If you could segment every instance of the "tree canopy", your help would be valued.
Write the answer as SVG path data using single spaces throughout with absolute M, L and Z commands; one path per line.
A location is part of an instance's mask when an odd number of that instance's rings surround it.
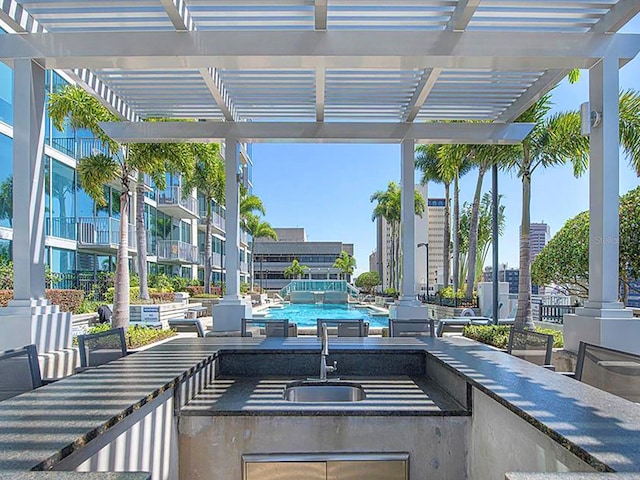
M 565 294 L 574 295 L 584 298 L 588 297 L 589 281 L 589 211 L 579 214 L 566 222 L 562 229 L 557 233 L 538 255 L 532 265 L 532 278 L 534 283 L 541 285 L 554 285 Z M 640 186 L 620 197 L 620 227 L 620 255 L 619 259 L 620 277 L 624 293 L 631 287 L 630 283 L 640 278 Z
M 374 271 L 372 272 L 365 272 L 361 274 L 356 278 L 355 283 L 356 286 L 369 292 L 371 292 L 375 286 L 380 285 L 381 281 L 380 277 L 378 272 Z

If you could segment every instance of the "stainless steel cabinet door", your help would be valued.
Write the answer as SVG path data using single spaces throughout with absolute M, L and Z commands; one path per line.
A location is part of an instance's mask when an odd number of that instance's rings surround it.
M 408 480 L 407 461 L 384 461 L 364 460 L 360 461 L 356 460 L 346 460 L 342 461 L 327 461 L 327 480 Z
M 326 480 L 327 462 L 246 462 L 244 480 L 275 480 L 294 479 L 317 480 Z

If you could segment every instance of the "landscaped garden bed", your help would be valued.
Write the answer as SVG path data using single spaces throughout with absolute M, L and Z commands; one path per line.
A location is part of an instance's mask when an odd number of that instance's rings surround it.
M 498 325 L 482 326 L 468 325 L 463 328 L 463 335 L 468 338 L 493 346 L 497 348 L 506 350 L 508 345 L 510 326 Z M 554 339 L 554 348 L 564 348 L 562 331 L 552 329 L 536 328 L 535 331 L 541 333 L 553 335 Z
M 136 349 L 177 335 L 176 331 L 169 329 L 157 329 L 138 326 L 129 326 L 125 334 L 128 349 Z M 92 327 L 86 332 L 90 334 L 106 331 L 112 328 L 111 324 L 101 324 Z

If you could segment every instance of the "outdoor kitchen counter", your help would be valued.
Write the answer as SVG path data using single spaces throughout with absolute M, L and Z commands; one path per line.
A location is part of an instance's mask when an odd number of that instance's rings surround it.
M 297 351 L 320 352 L 319 340 L 314 338 L 264 339 L 231 337 L 227 338 L 180 338 L 0 403 L 0 470 L 46 470 L 108 429 L 188 376 L 220 352 L 227 354 L 246 351 L 285 352 Z M 596 469 L 602 471 L 640 471 L 640 406 L 541 368 L 464 338 L 449 337 L 445 338 L 342 338 L 330 340 L 330 352 L 361 352 L 427 351 L 427 372 L 430 362 L 435 362 L 495 400 Z

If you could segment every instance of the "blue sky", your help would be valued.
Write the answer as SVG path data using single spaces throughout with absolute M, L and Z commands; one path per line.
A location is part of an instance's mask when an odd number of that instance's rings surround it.
M 368 270 L 368 256 L 375 248 L 375 229 L 371 217 L 373 205 L 368 199 L 375 191 L 386 189 L 387 182 L 400 180 L 400 145 L 310 144 L 255 144 L 252 155 L 254 165 L 253 176 L 254 192 L 263 199 L 267 212 L 266 220 L 276 227 L 305 227 L 309 241 L 340 241 L 354 244 L 358 273 Z M 588 175 L 575 180 L 570 167 L 559 167 L 547 170 L 537 170 L 532 179 L 531 221 L 536 222 L 544 221 L 550 225 L 552 236 L 560 229 L 567 219 L 588 208 Z M 518 236 L 521 214 L 521 181 L 512 174 L 500 173 L 499 189 L 506 207 L 506 228 L 500 242 L 499 259 L 511 266 L 518 267 Z M 584 71 L 579 82 L 572 85 L 563 82 L 553 93 L 554 109 L 559 111 L 579 108 L 581 103 L 588 100 L 588 74 Z M 633 88 L 640 91 L 640 57 L 635 59 L 619 71 L 621 89 Z M 630 168 L 626 158 L 621 157 L 620 170 L 620 189 L 622 193 L 640 185 L 640 180 Z M 477 175 L 476 170 L 461 179 L 461 201 L 471 201 Z M 622 32 L 640 33 L 640 16 L 636 16 Z M 443 196 L 443 187 L 429 183 L 429 197 Z M 490 176 L 486 176 L 483 190 L 488 191 L 490 187 Z

